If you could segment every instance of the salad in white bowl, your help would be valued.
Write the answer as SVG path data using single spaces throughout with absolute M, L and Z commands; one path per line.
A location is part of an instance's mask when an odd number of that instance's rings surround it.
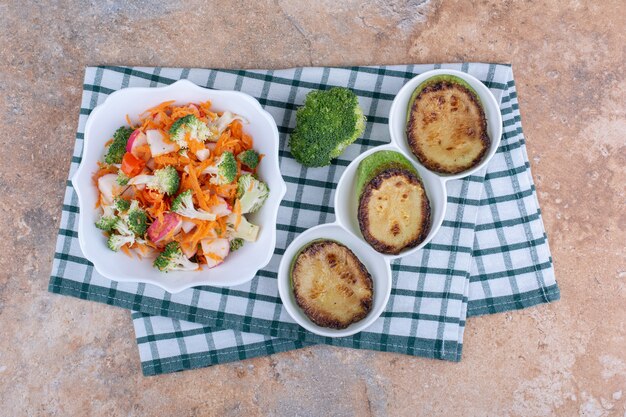
M 86 257 L 93 262 L 99 272 L 111 279 L 154 283 L 173 293 L 193 285 L 236 285 L 252 278 L 258 269 L 267 264 L 275 246 L 275 222 L 277 209 L 286 189 L 278 168 L 278 137 L 275 123 L 253 98 L 240 93 L 205 90 L 185 81 L 175 91 L 180 95 L 181 88 L 211 93 L 198 100 L 198 94 L 187 94 L 189 100 L 175 99 L 154 101 L 135 114 L 126 113 L 114 129 L 97 130 L 93 127 L 102 118 L 102 110 L 116 95 L 141 90 L 148 93 L 174 88 L 122 90 L 112 95 L 91 114 L 86 130 L 86 145 L 81 165 L 73 180 L 80 202 L 79 240 Z M 120 110 L 110 105 L 109 111 L 116 111 L 118 121 Z M 223 94 L 231 100 L 220 100 Z M 233 96 L 244 101 L 232 100 Z

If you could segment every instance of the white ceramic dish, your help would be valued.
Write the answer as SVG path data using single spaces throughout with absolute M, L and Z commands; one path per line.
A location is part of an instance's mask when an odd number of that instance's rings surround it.
M 293 257 L 299 248 L 313 239 L 324 237 L 337 240 L 350 247 L 366 266 L 382 261 L 390 272 L 389 261 L 413 254 L 429 243 L 439 230 L 444 218 L 447 205 L 447 196 L 446 183 L 451 180 L 463 178 L 485 167 L 497 150 L 500 143 L 502 131 L 502 118 L 497 100 L 484 84 L 469 74 L 452 70 L 434 70 L 423 73 L 407 82 L 397 94 L 391 106 L 389 117 L 390 144 L 376 147 L 365 152 L 352 161 L 340 178 L 335 194 L 335 205 L 336 223 L 319 226 L 303 233 L 290 244 L 281 260 L 278 277 L 279 293 L 287 311 L 298 323 L 311 332 L 328 337 L 339 337 L 351 335 L 366 328 L 382 313 L 384 306 L 380 310 L 373 308 L 366 318 L 344 330 L 339 331 L 320 327 L 311 322 L 296 304 L 290 285 L 289 268 Z M 479 164 L 459 174 L 447 175 L 431 171 L 422 165 L 410 150 L 406 136 L 406 120 L 409 99 L 413 92 L 421 83 L 434 76 L 443 74 L 454 75 L 466 81 L 478 94 L 484 109 L 491 143 L 489 149 Z M 408 158 L 420 175 L 430 203 L 431 213 L 431 228 L 425 239 L 417 246 L 403 251 L 396 255 L 383 254 L 376 251 L 366 242 L 359 228 L 357 214 L 358 201 L 355 191 L 356 173 L 359 164 L 366 157 L 381 150 L 390 150 L 398 152 Z M 380 282 L 387 278 L 383 269 L 369 269 L 375 282 Z M 385 305 L 389 295 L 388 291 L 385 296 Z M 375 286 L 375 298 L 379 288 Z M 363 246 L 370 251 L 363 250 Z M 358 252 L 352 248 L 359 248 Z M 389 288 L 391 279 L 389 274 Z
M 286 250 L 281 259 L 278 272 L 278 287 L 280 296 L 284 306 L 288 313 L 299 325 L 316 334 L 329 337 L 345 337 L 359 332 L 373 323 L 383 312 L 390 296 L 392 280 L 390 264 L 366 243 L 347 231 L 342 225 L 334 223 L 317 226 L 307 230 L 296 237 Z M 345 245 L 352 250 L 365 266 L 371 275 L 373 282 L 373 303 L 371 311 L 363 320 L 352 324 L 345 329 L 338 330 L 318 326 L 308 318 L 297 304 L 292 289 L 290 279 L 290 270 L 292 261 L 297 252 L 308 243 L 317 239 L 328 239 L 337 241 Z
M 100 105 L 93 110 L 86 122 L 83 154 L 81 164 L 72 179 L 72 183 L 78 195 L 80 210 L 78 228 L 79 243 L 85 257 L 92 262 L 99 273 L 112 280 L 122 282 L 138 282 L 154 284 L 174 294 L 190 287 L 203 285 L 218 286 L 235 286 L 251 280 L 258 270 L 269 264 L 276 242 L 276 221 L 279 205 L 286 191 L 286 186 L 280 173 L 278 156 L 279 136 L 275 121 L 252 96 L 240 92 L 213 90 L 202 88 L 186 80 L 182 80 L 168 86 L 160 88 L 127 88 L 113 93 Z M 129 115 L 133 121 L 146 110 L 166 100 L 176 100 L 177 104 L 210 100 L 215 111 L 229 110 L 245 117 L 249 122 L 243 129 L 253 137 L 256 150 L 265 155 L 259 167 L 259 177 L 269 184 L 270 194 L 263 207 L 248 219 L 261 227 L 257 242 L 246 244 L 239 250 L 229 255 L 225 262 L 214 268 L 191 272 L 175 272 L 161 273 L 152 266 L 152 259 L 145 258 L 141 260 L 111 251 L 106 247 L 106 240 L 94 225 L 100 215 L 99 209 L 95 209 L 98 192 L 92 181 L 92 175 L 97 169 L 97 164 L 104 152 L 104 145 L 118 127 L 126 125 L 125 116 Z

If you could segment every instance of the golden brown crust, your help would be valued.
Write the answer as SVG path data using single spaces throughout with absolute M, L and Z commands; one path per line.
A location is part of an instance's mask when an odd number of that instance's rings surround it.
M 487 133 L 487 123 L 484 110 L 476 94 L 462 85 L 447 81 L 440 81 L 425 87 L 417 96 L 412 104 L 406 131 L 408 144 L 413 153 L 424 166 L 433 171 L 446 174 L 456 174 L 476 166 L 482 160 L 490 145 L 490 139 Z M 437 161 L 429 154 L 430 150 L 426 148 L 426 142 L 433 139 L 427 134 L 429 129 L 433 130 L 433 125 L 444 123 L 449 119 L 458 120 L 462 112 L 446 116 L 438 113 L 439 111 L 450 112 L 457 112 L 460 104 L 453 102 L 460 99 L 465 104 L 473 107 L 472 112 L 477 114 L 468 114 L 469 125 L 463 127 L 463 131 L 457 138 L 451 138 L 452 146 L 443 149 L 443 152 L 451 151 L 457 146 L 473 142 L 476 147 L 481 146 L 479 151 L 472 150 L 473 156 L 470 160 L 445 164 Z M 446 102 L 443 93 L 457 91 L 458 96 L 452 95 L 452 102 Z M 438 101 L 438 111 L 432 111 L 432 102 L 435 97 Z M 424 101 L 430 101 L 430 103 L 421 103 Z M 454 127 L 447 127 L 447 129 L 454 129 Z
M 400 168 L 389 168 L 376 175 L 365 187 L 359 199 L 358 214 L 359 227 L 365 239 L 373 248 L 379 252 L 389 254 L 397 254 L 405 249 L 414 247 L 418 245 L 425 239 L 429 232 L 430 228 L 430 204 L 424 188 L 418 177 L 413 173 L 408 170 Z M 399 245 L 383 241 L 380 237 L 376 238 L 372 232 L 372 219 L 370 219 L 370 204 L 376 190 L 380 190 L 385 181 L 394 181 L 394 178 L 404 178 L 409 184 L 418 189 L 422 196 L 421 201 L 421 207 L 417 207 L 421 215 L 417 230 L 403 244 Z M 402 229 L 399 224 L 397 222 L 388 224 L 387 230 L 395 237 L 399 234 Z M 401 198 L 404 196 L 397 196 Z
M 291 272 L 292 285 L 296 302 L 310 320 L 322 327 L 338 329 L 344 329 L 353 323 L 361 320 L 370 312 L 373 302 L 373 282 L 370 274 L 366 268 L 351 250 L 345 246 L 337 242 L 329 240 L 320 240 L 311 243 L 300 251 L 294 260 Z

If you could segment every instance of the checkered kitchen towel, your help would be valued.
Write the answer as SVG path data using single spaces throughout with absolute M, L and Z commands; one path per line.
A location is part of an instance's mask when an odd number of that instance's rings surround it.
M 221 70 L 123 67 L 96 67 L 87 69 L 75 148 L 70 171 L 70 177 L 80 162 L 85 121 L 91 110 L 117 89 L 135 86 L 162 86 L 184 78 L 208 88 L 240 90 L 256 97 L 277 122 L 281 136 L 280 165 L 288 190 L 279 212 L 276 251 L 270 263 L 250 283 L 230 288 L 199 287 L 173 295 L 151 285 L 112 282 L 99 275 L 81 253 L 77 237 L 77 197 L 68 180 L 49 291 L 132 309 L 144 375 L 151 375 L 210 365 L 293 349 L 317 343 L 394 352 L 456 361 L 460 360 L 464 325 L 467 316 L 517 309 L 558 299 L 559 293 L 527 159 L 511 66 L 491 64 L 451 64 L 337 68 L 300 68 L 284 70 Z M 282 307 L 276 285 L 276 271 L 282 252 L 297 234 L 317 224 L 334 221 L 333 194 L 338 180 L 348 163 L 365 150 L 388 142 L 387 115 L 395 94 L 409 78 L 432 68 L 449 68 L 469 72 L 484 82 L 500 101 L 504 122 L 503 138 L 499 151 L 486 169 L 465 179 L 448 182 L 449 202 L 443 226 L 432 242 L 417 254 L 392 262 L 393 288 L 386 310 L 378 320 L 365 331 L 351 337 L 330 339 L 309 333 L 293 322 Z M 306 169 L 292 159 L 286 144 L 288 134 L 295 124 L 295 110 L 310 90 L 333 86 L 346 86 L 355 91 L 368 119 L 365 134 L 328 168 Z

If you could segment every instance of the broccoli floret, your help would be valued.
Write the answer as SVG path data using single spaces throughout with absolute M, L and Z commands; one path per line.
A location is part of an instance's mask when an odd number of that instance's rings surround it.
M 240 153 L 237 155 L 237 159 L 244 165 L 251 169 L 255 169 L 259 162 L 259 157 L 258 153 L 251 149 Z
M 211 182 L 220 185 L 232 183 L 235 179 L 237 174 L 237 165 L 236 160 L 232 152 L 225 151 L 220 157 L 216 165 L 208 167 L 201 173 L 215 175 L 215 177 L 211 179 Z
M 122 126 L 116 130 L 113 137 L 113 141 L 109 147 L 107 153 L 105 157 L 105 162 L 109 164 L 121 164 L 124 155 L 126 151 L 126 146 L 129 138 L 134 129 Z
M 309 167 L 317 167 L 329 165 L 332 159 L 336 158 L 364 132 L 366 119 L 355 95 L 352 91 L 346 88 L 337 87 L 324 91 L 313 91 L 307 94 L 303 107 L 299 108 L 296 113 L 296 126 L 289 139 L 292 155 L 302 164 Z
M 113 227 L 112 231 L 117 231 L 119 234 L 132 237 L 134 241 L 134 234 L 130 229 L 128 224 L 124 219 L 117 217 L 117 221 Z
M 133 244 L 135 239 L 133 235 L 124 235 L 112 234 L 107 241 L 107 247 L 113 251 L 118 251 L 125 244 Z
M 130 204 L 127 215 L 126 220 L 128 224 L 128 228 L 137 236 L 142 236 L 146 233 L 147 229 L 147 216 L 146 211 L 139 207 L 139 204 L 137 200 L 133 200 Z
M 95 223 L 96 227 L 106 232 L 111 232 L 119 219 L 117 217 L 113 216 L 104 216 L 104 215 Z
M 144 210 L 140 208 L 137 199 L 130 202 L 121 198 L 117 198 L 114 202 L 114 206 L 109 207 L 105 207 L 105 213 L 96 225 L 111 234 L 107 242 L 107 246 L 114 251 L 118 251 L 125 243 L 130 245 L 141 239 L 137 236 L 143 236 L 147 228 L 147 216 Z M 112 215 L 113 210 L 117 210 L 120 215 L 119 217 Z
M 179 119 L 174 122 L 169 130 L 170 139 L 178 144 L 182 148 L 187 148 L 186 135 L 189 134 L 189 138 L 193 140 L 197 140 L 204 143 L 211 133 L 208 126 L 194 115 L 190 114 Z
M 116 181 L 118 185 L 123 186 L 127 185 L 130 179 L 130 177 L 129 177 L 120 170 L 116 179 Z
M 117 222 L 118 218 L 115 214 L 115 209 L 113 205 L 102 205 L 103 212 L 99 220 L 95 223 L 96 227 L 106 232 L 110 232 L 113 228 Z
M 187 190 L 176 197 L 172 203 L 171 208 L 172 211 L 182 216 L 190 218 L 194 218 L 202 220 L 207 220 L 211 221 L 216 219 L 216 215 L 212 213 L 209 213 L 203 210 L 198 210 L 194 207 L 192 198 L 193 194 L 191 190 Z
M 258 210 L 263 205 L 269 194 L 269 189 L 267 185 L 250 174 L 246 174 L 241 176 L 238 181 L 237 196 L 241 205 L 241 213 L 252 213 Z
M 132 178 L 128 183 L 134 185 L 145 184 L 148 188 L 156 190 L 161 193 L 171 195 L 175 194 L 178 189 L 180 182 L 180 178 L 176 170 L 173 166 L 168 166 L 154 171 L 153 175 L 139 175 Z
M 244 240 L 241 238 L 236 238 L 230 241 L 230 251 L 232 252 L 237 250 L 241 248 L 244 244 Z
M 178 242 L 170 242 L 165 247 L 163 251 L 155 260 L 153 265 L 158 269 L 163 272 L 175 270 L 182 270 L 186 271 L 198 269 L 198 264 L 190 261 L 183 253 Z
M 245 241 L 253 242 L 257 240 L 258 235 L 260 227 L 251 223 L 247 220 L 245 216 L 241 216 L 238 226 L 235 229 L 236 214 L 232 213 L 227 218 L 227 231 L 229 236 L 234 239 L 239 238 L 243 239 Z
M 130 207 L 131 203 L 131 202 L 120 197 L 116 197 L 114 200 L 114 206 L 117 211 L 122 213 L 128 211 Z

